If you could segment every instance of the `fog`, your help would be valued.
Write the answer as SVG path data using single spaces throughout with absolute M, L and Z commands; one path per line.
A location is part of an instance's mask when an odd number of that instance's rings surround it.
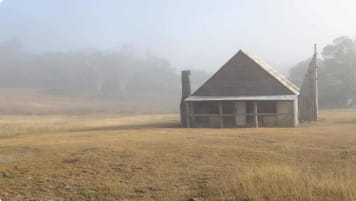
M 339 66 L 340 72 L 354 72 L 354 60 L 333 55 L 334 61 L 327 57 L 331 46 L 340 47 L 334 39 L 344 36 L 351 42 L 342 44 L 351 47 L 346 55 L 353 58 L 354 38 L 356 31 L 356 0 L 317 0 L 311 1 L 303 0 L 243 1 L 212 1 L 148 1 L 84 0 L 71 1 L 19 0 L 0 0 L 0 88 L 34 89 L 35 94 L 58 95 L 69 97 L 78 96 L 94 99 L 132 102 L 136 100 L 155 101 L 159 97 L 171 106 L 170 112 L 176 110 L 180 95 L 180 70 L 192 69 L 193 91 L 240 49 L 256 55 L 269 63 L 294 81 L 299 84 L 307 65 L 307 59 L 311 57 L 314 43 L 318 44 L 320 55 L 320 66 L 330 70 L 322 70 L 321 77 L 330 82 L 330 74 L 336 63 L 348 63 L 345 68 Z M 352 86 L 354 78 L 349 78 L 349 82 L 344 84 L 347 89 L 341 100 L 335 100 L 330 97 L 325 83 L 321 88 L 321 95 L 328 99 L 324 105 L 330 106 L 333 99 L 339 106 L 354 99 Z M 338 83 L 339 78 L 331 82 Z M 7 97 L 6 93 L 1 94 Z
M 114 49 L 126 44 L 135 47 L 140 54 L 152 53 L 167 59 L 175 66 L 180 69 L 190 68 L 203 69 L 210 71 L 217 70 L 223 63 L 240 49 L 253 53 L 259 56 L 280 69 L 285 69 L 304 59 L 310 55 L 314 43 L 324 46 L 336 37 L 344 35 L 353 36 L 356 32 L 356 16 L 355 12 L 356 4 L 355 0 L 342 0 L 338 1 L 330 0 L 283 0 L 263 1 L 257 0 L 247 1 L 243 0 L 207 1 L 170 1 L 158 0 L 149 2 L 136 0 L 127 1 L 107 0 L 100 1 L 90 0 L 66 0 L 58 1 L 36 0 L 4 0 L 0 5 L 0 41 L 15 39 L 22 40 L 28 50 L 37 52 L 58 51 L 69 51 L 85 48 L 95 48 L 103 50 Z
M 0 42 L 0 89 L 4 103 L 2 105 L 7 109 L 13 100 L 21 102 L 20 107 L 33 113 L 38 113 L 42 107 L 36 109 L 33 105 L 51 107 L 59 104 L 64 104 L 59 110 L 68 109 L 66 104 L 74 100 L 63 100 L 63 97 L 76 98 L 78 103 L 91 101 L 92 103 L 83 108 L 72 108 L 74 112 L 78 109 L 82 112 L 88 112 L 89 107 L 101 111 L 103 110 L 102 104 L 113 105 L 111 108 L 106 108 L 104 112 L 108 110 L 122 111 L 112 107 L 131 107 L 131 112 L 157 111 L 161 109 L 172 112 L 177 111 L 177 106 L 180 99 L 180 71 L 173 67 L 168 60 L 152 55 L 141 56 L 134 53 L 130 47 L 126 46 L 110 51 L 103 51 L 96 49 L 79 49 L 74 51 L 37 53 L 31 53 L 26 51 L 21 41 L 15 40 Z M 193 90 L 208 78 L 209 73 L 197 70 L 192 70 L 192 86 Z M 145 105 L 148 109 L 136 111 L 136 107 L 143 107 Z M 52 98 L 61 98 L 57 101 L 45 101 Z M 103 101 L 109 101 L 109 103 L 96 104 Z M 114 102 L 125 105 L 115 106 Z M 31 95 L 25 96 L 30 90 Z M 5 89 L 13 93 L 6 93 Z M 33 110 L 28 109 L 30 101 L 30 106 Z M 49 113 L 49 110 L 40 112 Z M 42 98 L 33 99 L 38 96 Z M 16 104 L 13 108 L 20 106 Z M 16 111 L 21 112 L 17 107 Z

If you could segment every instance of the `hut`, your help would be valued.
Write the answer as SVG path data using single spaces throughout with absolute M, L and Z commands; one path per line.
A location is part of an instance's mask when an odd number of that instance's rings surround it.
M 190 128 L 227 128 L 250 127 L 296 127 L 298 124 L 298 97 L 300 93 L 298 88 L 284 76 L 275 70 L 270 66 L 258 58 L 241 50 L 235 55 L 199 88 L 192 94 L 190 88 L 189 71 L 182 71 L 182 96 L 180 108 L 181 112 L 181 120 L 182 126 Z

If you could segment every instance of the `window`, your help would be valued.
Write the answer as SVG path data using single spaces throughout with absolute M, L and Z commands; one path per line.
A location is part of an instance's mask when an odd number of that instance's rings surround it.
M 207 107 L 208 105 L 208 114 L 219 114 L 219 103 L 217 102 L 208 102 Z
M 227 102 L 222 102 L 223 114 L 232 114 L 236 113 L 236 110 L 235 103 L 230 101 L 225 101 Z
M 262 102 L 258 102 L 258 113 L 277 113 L 277 106 L 276 101 L 260 101 Z

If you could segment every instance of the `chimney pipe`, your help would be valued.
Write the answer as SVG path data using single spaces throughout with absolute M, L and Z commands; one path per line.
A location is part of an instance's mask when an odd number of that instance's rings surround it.
M 191 95 L 191 91 L 190 74 L 190 70 L 185 70 L 181 72 L 182 90 L 182 97 L 181 101 L 183 101 L 183 100 Z

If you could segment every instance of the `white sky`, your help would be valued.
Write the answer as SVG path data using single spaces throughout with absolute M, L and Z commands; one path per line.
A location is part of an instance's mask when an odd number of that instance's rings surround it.
M 321 47 L 331 42 L 335 37 L 346 35 L 352 37 L 356 36 L 356 0 L 204 0 L 183 0 L 179 1 L 167 0 L 101 0 L 63 0 L 59 1 L 37 0 L 9 0 L 1 2 L 0 9 L 0 41 L 16 38 L 22 40 L 31 51 L 46 51 L 67 50 L 92 47 L 102 49 L 109 49 L 128 44 L 134 46 L 143 53 L 147 52 L 169 59 L 173 66 L 180 68 L 195 68 L 213 71 L 219 68 L 240 49 L 254 54 L 279 68 L 287 68 L 299 61 L 311 56 L 314 42 Z

